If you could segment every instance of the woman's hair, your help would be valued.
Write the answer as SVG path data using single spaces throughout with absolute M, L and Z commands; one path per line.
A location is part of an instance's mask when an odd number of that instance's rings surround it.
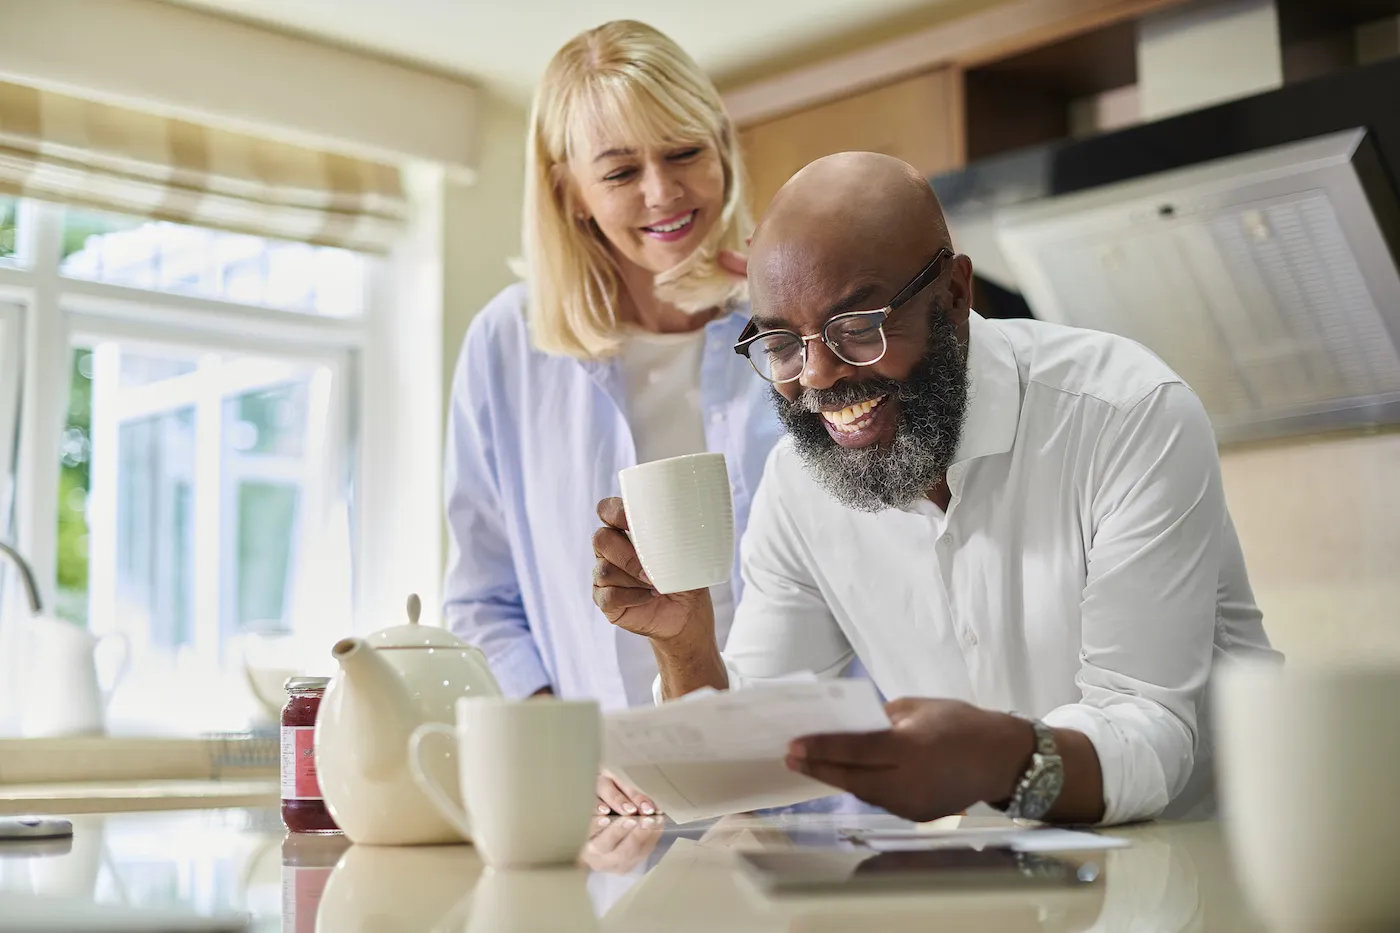
M 535 346 L 542 351 L 584 358 L 606 357 L 620 348 L 619 305 L 623 282 L 607 241 L 591 220 L 579 218 L 583 209 L 569 181 L 569 159 L 596 127 L 615 128 L 638 146 L 665 146 L 708 139 L 715 147 L 723 168 L 725 188 L 722 213 L 702 248 L 712 257 L 718 249 L 742 250 L 753 225 L 746 203 L 738 140 L 715 86 L 697 64 L 670 38 L 642 22 L 618 20 L 580 34 L 563 46 L 548 64 L 534 100 L 527 143 L 523 231 L 523 262 L 518 268 L 527 280 L 530 332 Z

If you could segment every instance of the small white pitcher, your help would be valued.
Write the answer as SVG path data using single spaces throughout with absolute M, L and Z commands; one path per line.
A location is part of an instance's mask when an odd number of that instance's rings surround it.
M 26 737 L 52 737 L 101 734 L 105 731 L 104 716 L 107 699 L 125 674 L 130 660 L 130 644 L 124 635 L 116 632 L 97 637 L 85 629 L 68 621 L 44 614 L 32 572 L 21 556 L 11 548 L 0 542 L 0 553 L 10 558 L 17 568 L 32 614 L 25 626 L 20 642 L 24 656 L 24 682 L 18 698 L 21 710 L 21 732 Z M 121 660 L 106 692 L 99 686 L 95 658 L 99 643 L 115 639 L 122 643 Z

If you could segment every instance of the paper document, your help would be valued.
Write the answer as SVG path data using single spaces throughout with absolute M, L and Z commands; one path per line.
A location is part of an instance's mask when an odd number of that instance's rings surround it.
M 931 831 L 915 829 L 907 830 L 850 831 L 842 834 L 848 839 L 877 851 L 910 851 L 957 848 L 1006 848 L 1021 852 L 1085 851 L 1128 847 L 1130 840 L 1095 833 L 1046 827 L 1042 828 L 1011 828 L 961 829 Z
M 604 765 L 647 794 L 674 821 L 681 823 L 737 812 L 788 805 L 837 793 L 837 789 L 786 769 L 783 762 L 791 739 L 817 733 L 880 731 L 891 726 L 872 682 L 851 679 L 807 682 L 789 681 L 691 697 L 654 707 L 624 710 L 605 717 Z

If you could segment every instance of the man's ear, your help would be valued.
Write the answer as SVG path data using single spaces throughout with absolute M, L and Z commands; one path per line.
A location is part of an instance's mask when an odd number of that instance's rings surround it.
M 962 326 L 968 319 L 973 300 L 973 267 L 969 256 L 959 254 L 954 257 L 949 274 L 950 320 L 955 326 Z

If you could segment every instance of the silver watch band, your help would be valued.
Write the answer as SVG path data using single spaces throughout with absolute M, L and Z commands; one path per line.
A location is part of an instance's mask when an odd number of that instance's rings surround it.
M 1049 811 L 1058 797 L 1063 783 L 1063 770 L 1062 763 L 1052 729 L 1039 720 L 1028 720 L 1035 737 L 1035 747 L 1029 767 L 1018 781 L 1005 811 L 1008 816 L 1014 818 L 1040 819 Z

